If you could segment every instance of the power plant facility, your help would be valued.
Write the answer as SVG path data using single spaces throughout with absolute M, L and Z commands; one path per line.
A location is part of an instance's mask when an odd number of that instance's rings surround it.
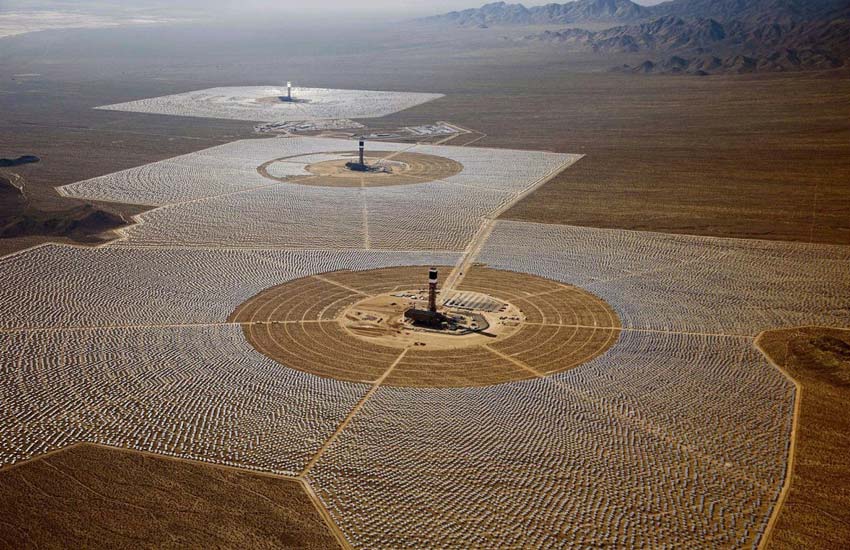
M 453 319 L 439 312 L 437 306 L 438 269 L 430 268 L 428 276 L 428 309 L 422 309 L 414 306 L 404 312 L 405 319 L 409 320 L 415 325 L 423 326 L 434 329 L 441 329 L 446 328 L 450 325 L 455 326 L 456 324 Z
M 279 547 L 349 550 L 574 548 L 778 550 L 850 546 L 850 235 L 850 0 L 600 0 L 440 2 L 328 2 L 240 2 L 221 17 L 208 17 L 201 3 L 158 2 L 144 12 L 97 10 L 93 0 L 83 9 L 42 9 L 38 0 L 0 2 L 0 103 L 7 114 L 0 141 L 0 357 L 0 549 L 89 546 L 222 548 Z
M 359 141 L 359 153 L 357 162 L 351 161 L 346 163 L 345 167 L 349 170 L 358 172 L 379 173 L 389 173 L 392 171 L 384 164 L 379 163 L 373 164 L 367 164 L 365 157 L 365 140 L 361 138 Z

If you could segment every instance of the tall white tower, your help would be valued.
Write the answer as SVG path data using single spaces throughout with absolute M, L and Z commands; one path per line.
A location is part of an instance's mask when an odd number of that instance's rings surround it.
M 287 101 L 292 101 L 292 83 L 289 81 L 287 81 Z

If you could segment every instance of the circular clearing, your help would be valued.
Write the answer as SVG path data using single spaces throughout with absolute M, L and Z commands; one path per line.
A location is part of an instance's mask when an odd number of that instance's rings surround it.
M 313 154 L 279 158 L 266 162 L 257 168 L 258 173 L 266 178 L 284 183 L 295 183 L 303 185 L 334 187 L 372 187 L 415 184 L 441 180 L 459 174 L 463 169 L 463 165 L 451 159 L 434 155 L 407 152 L 371 151 L 363 158 L 366 164 L 380 168 L 380 170 L 366 172 L 351 170 L 345 164 L 359 161 L 359 153 L 348 151 L 324 153 L 339 158 L 307 164 L 304 168 L 310 175 L 280 177 L 273 175 L 275 164 L 285 162 L 290 163 L 297 162 L 299 158 L 316 156 Z
M 417 348 L 432 350 L 449 350 L 491 344 L 509 337 L 519 330 L 525 318 L 524 314 L 514 305 L 485 294 L 468 291 L 453 293 L 450 299 L 443 298 L 440 310 L 445 319 L 450 319 L 451 325 L 436 328 L 418 323 L 406 316 L 406 312 L 415 309 L 422 311 L 428 310 L 428 293 L 426 288 L 417 288 L 394 291 L 365 297 L 342 312 L 338 318 L 339 323 L 350 335 L 370 343 L 402 349 Z
M 284 95 L 276 95 L 272 96 L 268 96 L 256 99 L 254 103 L 263 104 L 299 104 L 310 103 L 310 100 L 306 99 L 296 98 L 291 98 Z
M 615 312 L 601 299 L 585 290 L 536 276 L 475 266 L 468 271 L 457 289 L 439 296 L 440 312 L 464 320 L 459 324 L 477 331 L 450 333 L 414 325 L 403 316 L 409 306 L 425 308 L 427 293 L 427 267 L 399 267 L 357 272 L 341 271 L 297 279 L 263 291 L 239 306 L 230 316 L 228 321 L 241 324 L 245 337 L 255 349 L 287 367 L 340 380 L 406 387 L 452 387 L 483 386 L 549 375 L 568 370 L 601 355 L 617 341 L 622 326 Z M 448 274 L 452 267 L 444 267 L 441 272 Z

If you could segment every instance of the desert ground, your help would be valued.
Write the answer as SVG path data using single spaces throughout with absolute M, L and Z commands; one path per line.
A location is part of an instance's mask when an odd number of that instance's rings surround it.
M 106 539 L 113 545 L 152 548 L 200 547 L 335 548 L 341 547 L 303 487 L 298 482 L 270 475 L 88 444 L 69 447 L 2 471 L 1 507 L 4 527 L 0 535 L 0 543 L 9 548 L 21 546 L 57 547 L 64 541 L 74 541 L 84 546 L 101 546 Z
M 848 505 L 848 494 L 844 489 L 850 476 L 844 456 L 847 446 L 847 417 L 840 411 L 847 400 L 850 383 L 850 331 L 817 327 L 798 328 L 764 332 L 757 340 L 757 345 L 771 360 L 796 380 L 802 390 L 799 408 L 794 469 L 791 481 L 769 543 L 770 548 L 839 547 L 850 537 L 847 523 L 844 519 Z
M 828 539 L 805 531 L 807 485 L 823 483 L 824 466 L 814 457 L 842 448 L 835 440 L 817 442 L 818 418 L 806 409 L 809 392 L 833 406 L 843 398 L 809 375 L 809 351 L 781 352 L 787 334 L 802 326 L 850 326 L 847 173 L 846 80 L 834 74 L 798 77 L 642 78 L 589 70 L 584 59 L 503 65 L 504 48 L 473 32 L 471 54 L 451 55 L 454 45 L 438 37 L 371 37 L 360 51 L 341 53 L 330 39 L 319 63 L 307 56 L 284 61 L 222 56 L 188 46 L 182 59 L 164 67 L 142 55 L 117 68 L 84 44 L 116 45 L 118 31 L 77 31 L 17 37 L 4 64 L 16 74 L 39 74 L 58 59 L 77 56 L 45 78 L 28 76 L 3 82 L 0 104 L 16 106 L 0 145 L 17 154 L 36 153 L 43 162 L 15 168 L 35 206 L 47 212 L 87 203 L 123 214 L 128 222 L 89 246 L 47 234 L 5 238 L 0 295 L 0 344 L 5 358 L 0 379 L 0 475 L 15 481 L 4 500 L 28 498 L 13 527 L 1 527 L 0 539 L 25 545 L 24 522 L 53 527 L 71 513 L 24 493 L 20 479 L 59 484 L 52 462 L 91 477 L 92 462 L 120 465 L 96 486 L 129 495 L 120 504 L 153 500 L 172 476 L 193 492 L 220 478 L 263 494 L 228 494 L 247 509 L 273 509 L 289 538 L 221 510 L 220 486 L 201 496 L 205 516 L 235 523 L 231 533 L 194 533 L 198 542 L 249 540 L 271 545 L 308 539 L 359 548 L 538 546 L 678 546 L 749 547 Z M 282 80 L 265 77 L 270 67 L 327 93 L 385 90 L 371 119 L 342 106 L 327 116 L 355 119 L 363 132 L 382 133 L 444 121 L 469 131 L 436 139 L 368 141 L 369 160 L 388 164 L 390 172 L 356 176 L 344 170 L 358 145 L 338 127 L 271 138 L 254 131 L 265 119 L 246 114 L 244 100 L 206 101 L 211 96 L 243 97 Z M 392 302 L 421 291 L 429 266 L 441 267 L 441 298 L 499 303 L 509 315 L 486 337 L 448 344 L 392 324 L 362 324 L 362 314 L 399 316 Z M 140 470 L 159 472 L 141 494 L 125 480 Z M 361 71 L 351 61 L 377 45 L 381 61 Z M 181 502 L 168 502 L 161 521 L 187 522 Z M 59 492 L 75 503 L 81 489 L 60 478 Z M 103 537 L 97 521 L 68 537 Z M 392 99 L 421 93 L 425 102 L 414 106 Z M 841 520 L 839 502 L 827 511 Z M 273 100 L 256 103 L 266 114 Z

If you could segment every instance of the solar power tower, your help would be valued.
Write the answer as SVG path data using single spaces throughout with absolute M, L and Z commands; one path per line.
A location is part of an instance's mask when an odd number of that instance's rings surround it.
M 437 296 L 438 270 L 435 268 L 430 268 L 429 273 L 429 310 L 433 313 L 437 313 L 437 304 L 436 300 Z

